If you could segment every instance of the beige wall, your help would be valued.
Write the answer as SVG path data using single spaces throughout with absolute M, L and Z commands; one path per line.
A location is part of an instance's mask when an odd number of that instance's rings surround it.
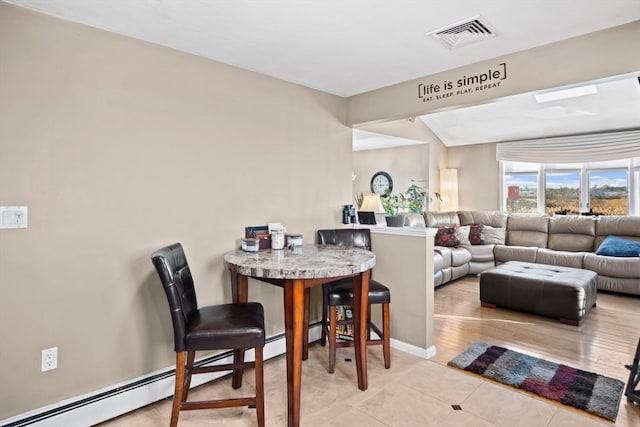
M 201 304 L 230 301 L 229 280 L 222 263 L 222 254 L 236 246 L 245 226 L 280 221 L 292 232 L 304 233 L 305 242 L 312 242 L 314 229 L 340 224 L 341 205 L 351 200 L 351 129 L 343 125 L 344 99 L 186 54 L 51 18 L 0 3 L 0 205 L 25 205 L 29 207 L 29 228 L 18 230 L 0 230 L 0 282 L 2 286 L 0 334 L 0 419 L 106 387 L 171 365 L 174 361 L 171 323 L 164 294 L 150 263 L 150 252 L 163 245 L 181 240 L 192 265 Z M 269 335 L 283 331 L 281 290 L 256 283 L 250 288 L 250 298 L 265 303 Z M 40 373 L 40 349 L 59 347 L 59 369 Z
M 378 121 L 413 117 L 443 109 L 476 104 L 511 95 L 637 72 L 640 68 L 640 57 L 637 53 L 637 42 L 640 38 L 640 20 L 628 24 L 500 57 L 379 89 L 347 98 L 347 124 L 360 126 Z M 452 91 L 441 89 L 440 94 L 451 93 L 452 95 L 437 99 L 435 92 L 433 99 L 427 102 L 418 96 L 418 85 L 441 85 L 444 89 L 444 82 L 455 82 L 459 79 L 502 69 L 500 63 L 506 63 L 506 79 L 491 81 L 499 86 L 477 90 L 478 85 L 465 85 L 462 89 L 471 89 L 468 93 L 458 94 L 456 86 Z
M 434 305 L 433 266 L 433 237 L 389 234 L 373 231 L 371 237 L 372 248 L 376 251 L 377 260 L 375 272 L 375 278 L 390 288 L 392 296 L 390 312 L 390 318 L 391 338 L 400 342 L 424 350 L 424 354 L 433 353 L 436 347 L 433 314 Z M 377 324 L 381 325 L 380 309 L 372 309 L 372 317 Z
M 448 167 L 458 169 L 459 201 L 459 210 L 500 210 L 500 180 L 499 163 L 496 159 L 495 150 L 495 144 L 477 144 L 468 146 L 452 147 L 448 149 Z
M 402 193 L 412 184 L 411 180 L 424 180 L 424 185 L 428 184 L 429 148 L 429 144 L 419 144 L 395 148 L 357 151 L 353 153 L 353 160 L 354 172 L 358 175 L 353 182 L 354 195 L 361 193 L 367 194 L 371 193 L 370 182 L 374 173 L 378 171 L 384 171 L 390 174 L 393 180 L 393 194 Z
M 432 191 L 438 191 L 439 183 L 439 168 L 444 167 L 446 158 L 446 148 L 430 129 L 421 120 L 409 121 L 404 119 L 400 120 L 368 125 L 360 128 L 367 131 L 421 142 L 421 144 L 396 148 L 356 151 L 353 156 L 354 170 L 357 176 L 353 183 L 354 196 L 361 192 L 365 194 L 370 193 L 370 181 L 374 173 L 381 170 L 388 172 L 394 181 L 394 193 L 404 192 L 411 185 L 413 180 L 421 180 L 416 185 L 428 187 Z M 434 198 L 434 204 L 430 206 L 430 210 L 438 209 L 437 202 Z

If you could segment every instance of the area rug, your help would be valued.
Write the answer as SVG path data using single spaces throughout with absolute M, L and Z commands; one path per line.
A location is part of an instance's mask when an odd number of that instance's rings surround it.
M 624 386 L 622 381 L 548 361 L 500 347 L 478 342 L 450 361 L 448 365 L 474 373 L 513 387 L 531 392 L 543 397 L 571 406 L 612 421 L 616 419 Z

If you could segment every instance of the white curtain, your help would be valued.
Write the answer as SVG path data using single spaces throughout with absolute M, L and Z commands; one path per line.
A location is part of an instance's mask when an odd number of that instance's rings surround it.
M 640 157 L 640 130 L 625 131 L 579 135 L 498 143 L 496 149 L 497 160 L 522 162 L 549 163 L 582 163 L 598 161 L 625 159 Z

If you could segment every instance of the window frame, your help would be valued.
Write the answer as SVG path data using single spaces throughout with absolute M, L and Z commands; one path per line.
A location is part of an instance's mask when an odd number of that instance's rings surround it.
M 546 200 L 545 196 L 546 186 L 546 172 L 579 172 L 580 181 L 579 196 L 579 207 L 580 213 L 588 213 L 591 205 L 589 193 L 589 173 L 596 171 L 606 172 L 626 170 L 628 179 L 627 184 L 627 216 L 640 215 L 640 195 L 638 191 L 640 187 L 640 158 L 631 158 L 612 164 L 612 162 L 598 162 L 567 164 L 544 163 L 530 163 L 503 161 L 499 161 L 500 179 L 500 209 L 507 212 L 506 174 L 537 174 L 538 204 L 537 213 L 546 213 Z M 626 161 L 626 166 L 621 165 Z

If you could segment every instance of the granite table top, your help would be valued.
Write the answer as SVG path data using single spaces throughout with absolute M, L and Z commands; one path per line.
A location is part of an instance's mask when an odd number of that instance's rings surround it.
M 257 252 L 248 252 L 240 250 L 231 251 L 224 255 L 224 267 L 234 272 L 248 277 L 279 279 L 308 279 L 336 277 L 356 274 L 374 268 L 376 261 L 375 253 L 364 249 L 325 245 L 302 245 L 291 249 L 287 248 L 278 250 L 272 249 L 261 250 Z

